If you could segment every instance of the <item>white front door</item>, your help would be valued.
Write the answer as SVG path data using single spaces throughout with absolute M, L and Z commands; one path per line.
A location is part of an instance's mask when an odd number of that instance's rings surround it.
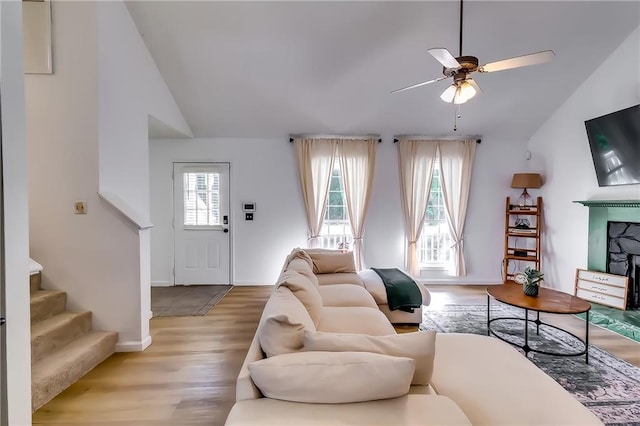
M 174 163 L 174 222 L 175 234 L 174 251 L 175 262 L 174 285 L 203 284 L 230 284 L 229 167 L 229 163 Z

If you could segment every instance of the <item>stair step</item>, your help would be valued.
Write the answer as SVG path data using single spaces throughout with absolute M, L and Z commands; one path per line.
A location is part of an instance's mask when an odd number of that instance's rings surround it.
M 32 364 L 34 364 L 43 358 L 46 354 L 50 353 L 87 333 L 91 328 L 91 322 L 92 316 L 90 311 L 78 312 L 73 312 L 65 311 L 37 323 L 31 326 L 31 352 Z
M 66 306 L 66 293 L 61 291 L 53 290 L 39 290 L 31 295 L 31 324 L 41 321 L 64 311 Z
M 39 290 L 41 290 L 41 272 L 36 272 L 38 273 L 31 274 L 30 277 L 30 293 L 33 294 Z
M 92 331 L 51 353 L 32 366 L 32 410 L 36 410 L 45 404 L 114 353 L 118 333 L 110 332 Z

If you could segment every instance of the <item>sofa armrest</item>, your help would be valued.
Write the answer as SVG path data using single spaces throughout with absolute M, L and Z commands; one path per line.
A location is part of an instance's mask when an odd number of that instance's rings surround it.
M 261 398 L 264 397 L 251 378 L 248 368 L 248 364 L 252 362 L 257 361 L 264 358 L 264 354 L 262 351 L 257 334 L 256 332 L 253 339 L 241 368 L 241 369 L 236 382 L 236 401 L 248 400 Z

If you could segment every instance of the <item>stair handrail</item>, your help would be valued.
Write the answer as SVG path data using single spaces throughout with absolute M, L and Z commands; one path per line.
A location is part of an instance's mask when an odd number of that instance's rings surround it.
M 98 196 L 118 211 L 135 226 L 140 230 L 150 229 L 154 226 L 148 218 L 144 218 L 133 209 L 128 203 L 112 192 L 106 191 L 98 191 Z

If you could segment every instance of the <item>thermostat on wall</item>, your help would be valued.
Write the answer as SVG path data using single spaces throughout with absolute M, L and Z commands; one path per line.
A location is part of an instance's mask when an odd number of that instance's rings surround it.
M 242 205 L 243 211 L 246 212 L 255 212 L 256 210 L 256 204 L 252 202 L 243 202 Z

